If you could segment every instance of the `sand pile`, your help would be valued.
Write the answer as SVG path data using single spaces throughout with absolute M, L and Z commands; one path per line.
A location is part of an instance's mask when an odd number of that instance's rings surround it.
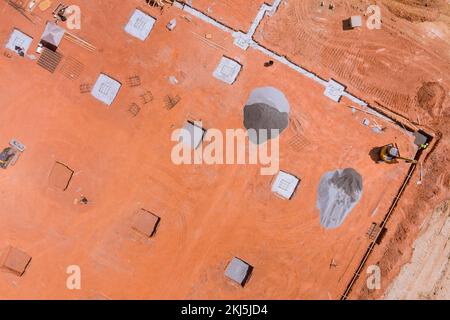
M 248 130 L 250 141 L 257 144 L 263 143 L 268 139 L 276 138 L 288 125 L 289 111 L 290 109 L 289 104 L 283 93 L 272 87 L 264 87 L 253 90 L 244 108 L 244 127 Z
M 323 175 L 320 181 L 318 189 L 317 207 L 320 211 L 320 223 L 326 228 L 335 228 L 340 226 L 350 212 L 360 199 L 362 192 L 362 177 L 358 172 L 351 168 L 346 168 L 328 172 Z

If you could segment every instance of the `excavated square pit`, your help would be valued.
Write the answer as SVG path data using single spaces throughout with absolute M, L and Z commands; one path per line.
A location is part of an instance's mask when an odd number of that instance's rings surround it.
M 10 246 L 7 250 L 3 260 L 2 267 L 15 274 L 19 276 L 22 276 L 26 270 L 31 260 L 31 256 L 30 256 L 25 252 L 17 248 Z
M 68 187 L 72 178 L 74 171 L 64 164 L 60 162 L 55 162 L 49 176 L 49 185 L 62 191 L 65 191 Z
M 134 230 L 148 237 L 153 237 L 156 232 L 157 227 L 160 221 L 160 218 L 154 214 L 144 209 L 139 209 L 134 218 L 134 221 L 132 227 Z

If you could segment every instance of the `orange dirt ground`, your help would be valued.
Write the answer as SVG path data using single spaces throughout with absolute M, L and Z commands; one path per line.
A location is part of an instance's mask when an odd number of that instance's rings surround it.
M 397 126 L 360 112 L 352 113 L 345 98 L 338 104 L 323 96 L 323 87 L 280 64 L 264 69 L 267 57 L 252 49 L 244 51 L 233 45 L 232 37 L 195 18 L 183 19 L 186 14 L 175 8 L 167 8 L 161 15 L 157 9 L 144 9 L 158 20 L 148 39 L 143 43 L 122 31 L 134 8 L 142 6 L 143 1 L 72 1 L 82 8 L 82 29 L 74 32 L 98 48 L 92 53 L 64 40 L 59 50 L 64 56 L 78 59 L 85 67 L 79 78 L 70 81 L 61 71 L 51 74 L 26 57 L 0 55 L 0 94 L 2 105 L 0 135 L 5 146 L 14 136 L 28 147 L 15 165 L 0 173 L 1 225 L 0 250 L 12 245 L 28 253 L 33 258 L 22 278 L 6 272 L 0 272 L 0 298 L 81 299 L 103 296 L 114 299 L 250 298 L 339 299 L 369 244 L 366 233 L 372 223 L 381 221 L 410 167 L 403 163 L 394 166 L 374 163 L 368 155 L 373 147 L 396 141 L 405 156 L 414 156 L 413 138 Z M 280 168 L 301 177 L 300 185 L 292 201 L 281 200 L 270 191 L 272 177 L 259 175 L 259 166 L 251 165 L 174 165 L 169 157 L 175 143 L 170 140 L 172 130 L 182 127 L 185 120 L 202 120 L 205 128 L 243 128 L 243 107 L 253 88 L 270 85 L 283 91 L 291 104 L 290 125 L 280 138 Z M 363 176 L 363 196 L 340 228 L 329 230 L 321 228 L 316 202 L 316 191 L 321 175 L 327 171 L 348 167 L 356 169 Z M 234 28 L 246 31 L 263 1 L 236 1 L 211 2 L 210 15 Z M 50 13 L 37 10 L 34 25 L 2 2 L 0 6 L 0 37 L 5 42 L 14 26 L 35 39 L 28 53 L 33 54 Z M 101 71 L 122 82 L 122 89 L 110 108 L 87 94 L 80 93 L 80 84 L 93 84 Z M 225 266 L 234 255 L 248 262 L 255 268 L 245 288 L 238 287 L 224 277 Z M 231 87 L 211 76 L 223 54 L 239 61 L 244 66 L 236 82 Z M 156 234 L 148 240 L 132 229 L 134 214 L 141 207 L 161 217 Z M 56 160 L 75 171 L 65 192 L 49 185 L 49 176 Z M 82 275 L 81 290 L 68 290 L 66 268 L 71 265 L 80 265 Z M 365 117 L 388 128 L 378 135 L 361 123 Z M 401 208 L 412 208 L 416 195 L 410 187 Z M 165 108 L 168 95 L 181 97 L 180 101 L 171 111 Z M 289 13 L 284 5 L 271 20 L 275 25 Z M 424 77 L 426 81 L 448 80 L 444 65 L 436 77 Z M 129 88 L 126 78 L 139 74 L 142 85 Z M 128 108 L 134 102 L 142 108 L 136 118 L 130 115 Z M 318 63 L 312 70 L 325 78 L 332 76 Z M 140 95 L 151 90 L 154 100 L 143 105 Z M 210 34 L 217 47 L 200 40 L 196 35 Z M 193 6 L 207 12 L 207 1 L 193 0 Z M 166 29 L 166 23 L 177 17 L 177 27 L 171 32 Z M 90 203 L 84 206 L 75 202 L 84 194 Z M 402 217 L 394 215 L 391 225 L 402 225 Z M 301 149 L 292 145 L 299 137 L 304 144 Z M 168 81 L 173 74 L 180 82 L 174 85 Z M 384 251 L 378 251 L 373 258 L 376 264 Z M 308 68 L 309 59 L 296 61 Z M 387 83 L 383 75 L 373 80 Z M 389 233 L 383 244 L 390 243 Z

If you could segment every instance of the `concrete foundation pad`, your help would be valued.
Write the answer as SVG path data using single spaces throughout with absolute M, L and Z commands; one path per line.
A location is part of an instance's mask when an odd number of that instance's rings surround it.
M 342 96 L 345 92 L 345 86 L 331 79 L 328 83 L 324 92 L 324 95 L 329 98 L 336 102 L 339 102 Z
M 129 21 L 125 27 L 125 31 L 131 35 L 143 41 L 148 37 L 156 21 L 156 19 L 148 15 L 140 10 L 136 9 L 133 13 Z
M 238 258 L 234 257 L 229 263 L 227 267 L 225 272 L 225 276 L 242 286 L 244 286 L 247 279 L 250 274 L 252 268 L 249 264 L 242 260 Z
M 118 93 L 122 85 L 117 81 L 104 74 L 100 74 L 91 92 L 92 95 L 97 99 L 110 106 L 114 100 Z
M 202 140 L 206 130 L 190 122 L 187 122 L 183 128 L 181 135 L 179 140 L 188 147 L 195 149 L 199 146 Z
M 25 53 L 27 52 L 32 42 L 33 38 L 18 30 L 19 29 L 14 29 L 10 36 L 10 37 L 5 47 L 10 50 L 15 51 L 16 51 L 15 47 L 17 46 L 21 48 L 22 48 Z
M 272 185 L 272 192 L 273 192 L 286 199 L 291 199 L 300 181 L 297 177 L 288 173 L 281 171 L 280 171 L 276 177 Z
M 235 82 L 241 70 L 242 66 L 241 64 L 227 57 L 223 56 L 220 61 L 219 64 L 213 74 L 214 77 L 222 81 L 231 85 Z

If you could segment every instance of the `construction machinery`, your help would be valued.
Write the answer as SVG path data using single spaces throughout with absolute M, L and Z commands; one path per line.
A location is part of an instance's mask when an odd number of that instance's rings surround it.
M 389 144 L 380 148 L 380 151 L 379 156 L 381 160 L 387 163 L 396 163 L 399 161 L 397 160 L 402 160 L 408 163 L 413 163 L 413 164 L 417 163 L 417 160 L 412 159 L 403 157 L 400 156 L 399 149 L 393 144 Z

